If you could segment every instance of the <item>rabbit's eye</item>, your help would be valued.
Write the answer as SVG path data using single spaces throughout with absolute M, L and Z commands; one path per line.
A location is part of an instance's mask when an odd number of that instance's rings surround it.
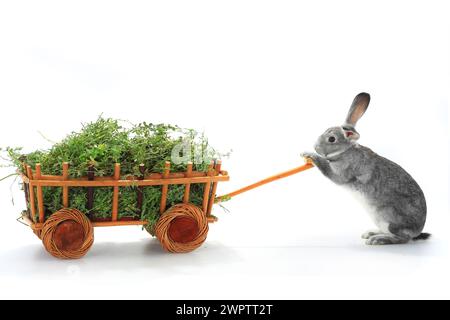
M 332 136 L 328 138 L 328 142 L 333 143 L 336 141 L 336 138 Z

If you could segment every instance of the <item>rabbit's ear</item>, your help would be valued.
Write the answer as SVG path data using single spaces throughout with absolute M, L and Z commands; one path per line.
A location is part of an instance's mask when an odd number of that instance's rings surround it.
M 347 116 L 345 125 L 349 125 L 353 127 L 355 127 L 358 121 L 363 115 L 367 109 L 368 106 L 370 101 L 370 95 L 367 93 L 362 93 L 358 94 L 355 98 L 350 108 L 349 112 Z

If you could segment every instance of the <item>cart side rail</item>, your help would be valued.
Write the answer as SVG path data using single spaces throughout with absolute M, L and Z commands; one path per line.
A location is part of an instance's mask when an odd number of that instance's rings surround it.
M 87 214 L 92 213 L 94 192 L 94 187 L 113 187 L 113 193 L 111 220 L 104 223 L 109 225 L 119 224 L 118 217 L 119 195 L 119 187 L 126 187 L 133 186 L 137 187 L 138 208 L 142 211 L 142 201 L 143 187 L 150 186 L 161 186 L 162 192 L 160 203 L 160 213 L 163 213 L 166 209 L 168 190 L 170 185 L 185 185 L 185 190 L 183 198 L 183 203 L 189 202 L 191 184 L 205 184 L 205 188 L 203 196 L 202 209 L 205 214 L 210 217 L 218 182 L 223 181 L 228 181 L 229 177 L 227 172 L 221 170 L 221 162 L 219 161 L 210 163 L 206 172 L 192 171 L 192 163 L 188 163 L 186 172 L 182 172 L 170 173 L 170 162 L 166 161 L 163 173 L 152 173 L 144 176 L 145 168 L 143 164 L 140 165 L 141 176 L 128 175 L 121 178 L 120 169 L 120 164 L 116 163 L 114 167 L 114 175 L 110 177 L 96 177 L 94 174 L 94 167 L 88 167 L 88 176 L 79 178 L 69 178 L 69 164 L 66 162 L 62 164 L 63 171 L 61 176 L 49 175 L 42 175 L 41 164 L 36 164 L 34 172 L 31 166 L 24 164 L 26 174 L 22 174 L 27 201 L 30 207 L 30 214 L 31 218 L 35 224 L 40 225 L 44 223 L 45 219 L 45 210 L 42 187 L 62 187 L 62 203 L 63 207 L 69 207 L 69 187 L 87 187 Z

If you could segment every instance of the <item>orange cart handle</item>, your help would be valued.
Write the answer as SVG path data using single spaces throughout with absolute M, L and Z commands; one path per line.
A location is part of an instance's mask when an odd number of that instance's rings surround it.
M 242 188 L 235 191 L 222 196 L 216 197 L 215 202 L 217 203 L 231 199 L 233 197 L 261 186 L 277 180 L 279 180 L 293 175 L 309 169 L 315 166 L 313 164 L 308 158 L 305 164 L 299 167 L 277 174 L 250 185 Z

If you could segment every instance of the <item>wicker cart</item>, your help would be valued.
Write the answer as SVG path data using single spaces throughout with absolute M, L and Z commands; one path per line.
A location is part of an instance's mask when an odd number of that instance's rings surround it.
M 138 210 L 142 210 L 144 193 L 143 188 L 151 186 L 160 186 L 161 190 L 160 209 L 160 217 L 154 229 L 155 234 L 165 249 L 171 252 L 188 252 L 200 247 L 205 240 L 208 230 L 208 224 L 217 220 L 211 213 L 214 203 L 218 182 L 230 180 L 227 172 L 221 170 L 221 162 L 217 161 L 210 164 L 206 172 L 193 171 L 193 163 L 188 163 L 186 172 L 170 172 L 171 163 L 166 161 L 163 173 L 153 173 L 145 176 L 145 165 L 140 165 L 141 176 L 133 176 L 121 177 L 120 163 L 116 163 L 114 167 L 114 175 L 110 177 L 95 177 L 93 167 L 89 167 L 87 176 L 80 178 L 70 178 L 69 173 L 69 163 L 62 163 L 62 176 L 42 175 L 41 164 L 36 164 L 34 172 L 29 165 L 23 164 L 26 174 L 21 174 L 23 183 L 28 210 L 23 212 L 22 218 L 42 241 L 46 250 L 55 257 L 72 259 L 84 256 L 93 244 L 94 234 L 93 227 L 125 226 L 134 225 L 145 225 L 149 223 L 139 218 L 119 217 L 119 187 L 136 186 Z M 111 219 L 99 219 L 93 218 L 92 210 L 94 201 L 94 190 L 98 187 L 109 187 L 113 189 Z M 46 218 L 43 191 L 43 187 L 58 187 L 62 189 L 62 209 Z M 86 207 L 89 212 L 83 212 L 69 208 L 69 190 L 73 187 L 84 187 L 87 191 L 87 202 Z M 184 194 L 182 202 L 167 209 L 167 195 L 171 185 L 184 185 Z M 190 202 L 190 190 L 192 184 L 204 184 L 203 198 L 201 207 L 196 206 Z

